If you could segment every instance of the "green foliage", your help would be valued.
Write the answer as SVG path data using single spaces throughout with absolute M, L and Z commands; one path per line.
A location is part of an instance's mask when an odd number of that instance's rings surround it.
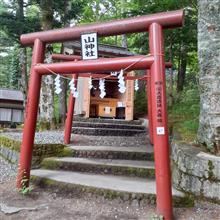
M 0 2 L 0 87 L 8 87 L 19 88 L 20 71 L 19 56 L 17 45 L 21 33 L 33 32 L 41 30 L 41 18 L 44 7 L 49 5 L 50 17 L 52 17 L 52 28 L 62 27 L 70 23 L 78 23 L 82 24 L 96 22 L 108 21 L 113 19 L 124 18 L 155 13 L 159 12 L 186 8 L 186 15 L 185 24 L 183 28 L 171 30 L 165 30 L 165 50 L 166 60 L 171 59 L 173 64 L 174 74 L 174 81 L 182 58 L 181 47 L 185 48 L 187 64 L 186 71 L 186 76 L 184 84 L 185 88 L 181 94 L 174 94 L 175 105 L 170 110 L 171 118 L 171 122 L 175 124 L 183 124 L 178 128 L 189 133 L 194 134 L 198 124 L 199 104 L 197 81 L 198 66 L 197 47 L 197 4 L 196 0 L 184 0 L 180 1 L 174 0 L 153 0 L 149 1 L 141 0 L 131 0 L 127 1 L 123 0 L 96 0 L 92 1 L 84 0 L 48 0 L 44 1 L 40 0 L 29 0 L 24 2 L 24 16 L 22 17 L 18 9 L 18 1 L 12 0 Z M 128 49 L 137 54 L 149 54 L 148 41 L 148 33 L 137 33 L 135 34 L 127 34 Z M 147 101 L 144 86 L 135 95 L 134 111 L 136 115 L 146 114 L 147 110 Z M 98 39 L 103 43 L 121 46 L 121 36 L 111 36 Z M 55 113 L 57 119 L 58 117 L 57 97 L 55 95 Z M 60 44 L 56 44 L 53 51 L 60 53 Z M 30 49 L 28 52 L 28 63 L 30 63 Z M 172 44 L 172 57 L 169 53 Z M 194 101 L 192 97 L 196 97 Z
M 18 189 L 18 193 L 19 191 L 22 195 L 26 195 L 30 193 L 33 189 L 33 187 L 31 186 L 29 186 L 29 178 L 27 178 L 27 174 L 26 170 L 21 170 L 20 164 L 19 163 L 18 169 L 19 175 L 23 178 L 19 181 L 21 181 L 21 188 Z
M 8 74 L 10 74 L 10 87 L 15 89 L 19 89 L 20 87 L 21 72 L 19 60 L 19 51 L 17 47 L 15 47 L 12 53 L 11 58 Z
M 165 218 L 161 215 L 155 214 L 153 214 L 150 216 L 150 220 L 162 220 Z
M 29 179 L 22 179 L 21 182 L 22 186 L 19 190 L 19 191 L 22 195 L 26 195 L 30 193 L 33 189 L 33 187 L 31 186 L 26 186 L 26 184 L 28 180 Z
M 186 141 L 194 141 L 196 137 L 197 132 L 199 123 L 199 94 L 198 87 L 194 86 L 194 88 L 188 89 L 186 88 L 181 94 L 179 98 L 175 104 L 169 109 L 169 122 L 172 127 L 173 125 L 173 129 L 178 129 L 181 133 L 182 138 Z
M 0 30 L 4 30 L 7 33 L 10 40 L 18 42 L 21 33 L 33 32 L 34 31 L 40 30 L 39 14 L 30 13 L 30 8 L 28 8 L 26 16 L 24 17 L 18 13 L 18 8 L 17 1 L 8 1 L 8 4 L 6 4 L 0 5 Z
M 0 67 L 0 87 L 7 88 L 21 89 L 20 88 L 21 70 L 20 66 L 19 57 L 19 50 L 18 45 L 14 45 L 16 46 L 5 48 L 3 49 L 5 50 L 0 51 L 0 56 L 1 60 Z
M 134 108 L 134 114 L 136 117 L 141 116 L 145 116 L 147 113 L 147 100 L 146 93 L 145 89 L 141 89 L 143 90 L 139 90 L 135 93 Z

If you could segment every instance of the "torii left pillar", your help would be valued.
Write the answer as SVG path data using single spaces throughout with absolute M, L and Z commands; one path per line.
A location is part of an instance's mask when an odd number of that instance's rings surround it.
M 64 138 L 64 142 L 65 144 L 69 144 L 70 143 L 72 127 L 72 124 L 74 112 L 75 103 L 75 99 L 72 95 L 72 93 L 70 93 L 69 97 L 68 110 L 66 119 L 65 123 Z M 75 79 L 75 86 L 77 87 L 78 78 L 78 74 L 73 74 L 72 77 L 73 78 Z
M 43 63 L 44 58 L 45 44 L 41 40 L 37 39 L 34 42 L 33 52 L 32 59 L 32 64 L 30 74 L 29 87 L 26 107 L 24 128 L 22 142 L 20 152 L 20 158 L 18 170 L 17 183 L 17 188 L 25 187 L 29 185 L 30 172 L 34 142 L 34 138 L 35 134 L 38 111 L 38 107 L 40 94 L 41 80 L 41 75 L 34 70 L 34 66 L 38 63 Z

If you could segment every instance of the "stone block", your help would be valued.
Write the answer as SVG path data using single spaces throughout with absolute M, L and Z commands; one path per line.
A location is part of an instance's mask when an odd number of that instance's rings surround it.
M 202 186 L 202 182 L 196 177 L 191 175 L 183 174 L 182 172 L 182 176 L 179 186 L 180 188 L 185 191 L 188 192 L 192 193 L 196 195 L 200 195 L 201 193 Z
M 19 157 L 19 153 L 16 151 L 10 149 L 10 148 L 2 146 L 0 146 L 0 156 L 4 157 L 4 158 L 13 163 L 18 163 Z
M 175 164 L 173 164 L 172 167 L 172 179 L 173 185 L 177 188 L 179 188 L 179 186 L 181 179 L 181 172 Z
M 180 143 L 174 143 L 173 145 L 172 156 L 173 160 L 177 165 L 180 170 L 185 173 L 202 178 L 207 179 L 211 178 L 214 179 L 219 179 L 220 181 L 220 157 L 209 154 L 201 151 L 201 149 L 193 146 L 189 144 L 188 147 L 186 144 Z
M 212 175 L 211 178 L 220 181 L 220 157 L 218 156 L 213 155 L 203 152 L 201 152 L 196 156 L 202 159 L 200 160 L 206 161 L 208 165 L 209 175 L 211 174 Z M 210 176 L 209 177 L 210 179 Z
M 220 182 L 211 182 L 207 180 L 207 181 L 204 182 L 203 187 L 203 191 L 204 197 L 216 200 L 220 200 Z

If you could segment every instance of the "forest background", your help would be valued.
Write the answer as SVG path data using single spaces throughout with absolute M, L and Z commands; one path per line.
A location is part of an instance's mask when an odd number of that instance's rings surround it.
M 174 10 L 184 8 L 186 15 L 184 27 L 178 29 L 165 31 L 165 56 L 167 61 L 171 61 L 173 65 L 172 69 L 166 71 L 167 85 L 167 91 L 169 115 L 169 126 L 171 134 L 174 129 L 179 131 L 183 139 L 187 141 L 195 141 L 199 123 L 199 97 L 198 68 L 197 37 L 198 8 L 196 0 L 130 0 L 95 0 L 93 1 L 85 0 L 5 0 L 0 2 L 0 88 L 9 88 L 22 90 L 26 98 L 28 87 L 28 82 L 31 58 L 32 48 L 23 48 L 19 43 L 19 38 L 20 34 L 38 31 L 90 23 L 150 14 L 158 12 Z M 54 76 L 45 76 L 42 83 L 41 100 L 41 107 L 46 104 L 48 107 L 45 112 L 41 111 L 38 129 L 63 127 L 66 113 L 66 102 L 68 94 L 67 83 L 63 80 L 61 84 L 63 91 L 59 96 L 54 94 Z M 138 34 L 130 34 L 119 36 L 101 38 L 98 40 L 102 43 L 121 46 L 125 47 L 136 54 L 148 54 L 148 33 L 140 33 Z M 146 87 L 144 82 L 140 82 L 140 89 L 135 95 L 135 116 L 137 117 L 146 115 L 147 108 Z M 53 51 L 59 54 L 63 52 L 63 44 L 53 44 Z M 137 74 L 144 74 L 142 71 Z

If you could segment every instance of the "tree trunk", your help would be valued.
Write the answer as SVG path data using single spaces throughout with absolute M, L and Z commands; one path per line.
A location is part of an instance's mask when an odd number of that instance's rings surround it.
M 127 48 L 128 48 L 127 40 L 127 36 L 124 34 L 122 35 L 121 36 L 121 41 L 122 39 L 121 45 L 122 47 Z M 122 17 L 124 17 L 125 7 L 125 0 L 121 0 L 121 11 Z
M 28 85 L 27 72 L 27 61 L 26 48 L 24 48 L 20 47 L 19 52 L 19 60 L 21 72 L 21 83 L 22 91 L 24 95 L 24 106 L 25 106 L 27 98 Z M 17 0 L 17 5 L 16 16 L 19 21 L 24 21 L 24 4 L 23 0 Z M 19 35 L 22 34 L 23 31 L 21 27 Z
M 19 57 L 20 55 L 19 59 L 21 67 L 21 85 L 24 96 L 24 106 L 26 103 L 27 97 L 28 85 L 27 68 L 27 59 L 26 48 L 20 48 Z
M 178 70 L 177 83 L 177 93 L 181 92 L 183 89 L 185 81 L 186 69 L 187 61 L 187 57 L 186 46 L 182 45 L 181 48 L 180 55 L 179 59 L 180 59 Z
M 127 48 L 128 48 L 127 41 L 127 36 L 125 34 L 121 36 L 122 38 L 122 47 Z
M 60 81 L 61 82 L 60 86 L 62 90 L 60 94 L 59 95 L 59 123 L 61 123 L 61 126 L 64 126 L 66 118 L 67 108 L 67 84 L 66 80 L 61 78 Z M 68 16 L 64 16 L 68 14 L 71 9 L 71 5 L 69 0 L 65 0 L 64 3 L 65 7 L 64 8 L 64 14 L 62 22 L 64 26 L 64 27 L 68 27 L 70 24 L 70 20 L 66 18 Z M 64 53 L 64 48 L 62 44 L 61 50 L 61 54 Z
M 169 98 L 170 100 L 169 105 L 172 106 L 174 101 L 173 90 L 173 70 L 172 66 L 169 70 L 170 76 L 170 80 L 169 91 L 168 95 L 169 93 Z M 170 36 L 170 40 L 169 53 L 169 61 L 173 64 L 173 41 L 172 36 Z
M 63 127 L 65 123 L 67 110 L 67 100 L 66 102 L 67 96 L 67 83 L 65 79 L 60 79 L 60 87 L 62 90 L 60 94 L 59 95 L 59 122 L 61 125 Z
M 59 100 L 59 123 L 62 125 L 60 126 L 64 126 L 66 118 L 67 108 L 67 84 L 66 80 L 61 78 L 60 81 L 60 88 L 62 89 L 61 93 L 60 93 L 58 98 Z M 62 45 L 61 51 L 61 55 L 64 52 L 63 47 Z
M 48 75 L 42 77 L 41 89 L 40 104 L 40 124 L 42 125 L 42 129 L 46 129 L 53 128 L 55 127 L 54 106 L 54 76 Z M 41 21 L 42 28 L 43 30 L 47 30 L 52 29 L 53 19 L 53 14 L 52 5 L 53 1 L 51 0 L 44 0 L 46 1 L 41 1 L 41 4 L 40 4 L 42 16 Z M 51 47 L 46 47 L 49 48 L 46 53 L 46 57 L 47 59 L 49 55 L 50 57 L 51 50 L 50 52 Z
M 215 153 L 220 153 L 220 76 L 220 19 L 220 1 L 218 0 L 209 1 L 205 0 L 198 0 L 199 10 L 198 35 L 198 49 L 199 61 L 200 73 L 199 77 L 200 91 L 200 117 L 198 134 L 198 138 L 199 142 L 206 145 L 209 150 Z

